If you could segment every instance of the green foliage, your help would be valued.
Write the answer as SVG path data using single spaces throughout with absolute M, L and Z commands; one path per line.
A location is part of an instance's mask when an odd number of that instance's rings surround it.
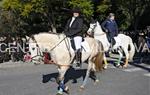
M 20 10 L 21 6 L 20 4 L 20 0 L 3 0 L 2 3 L 2 7 L 7 10 L 11 9 L 12 10 Z
M 10 32 L 8 33 L 14 32 L 15 33 L 19 31 L 19 28 L 21 24 L 21 22 L 20 18 L 17 18 L 16 15 L 13 14 L 12 11 L 1 10 L 0 18 L 1 20 L 0 24 L 0 28 L 1 32 Z
M 100 12 L 99 19 L 101 21 L 103 21 L 107 16 L 108 11 L 110 11 L 111 5 L 111 1 L 109 0 L 101 0 L 99 3 L 98 7 L 97 5 L 97 10 L 96 10 L 99 14 Z
M 3 0 L 3 6 L 2 4 L 3 9 L 8 10 L 13 10 L 18 12 L 20 16 L 23 16 L 28 17 L 29 16 L 31 12 L 39 13 L 43 13 L 45 10 L 45 0 L 31 0 L 27 1 L 17 0 Z
M 150 3 L 150 0 L 116 0 L 116 3 L 118 10 L 116 10 L 116 12 L 119 16 L 120 15 L 121 20 L 120 18 L 119 21 L 123 22 L 121 24 L 121 29 L 126 29 L 130 27 L 131 25 L 132 29 L 136 29 L 135 30 L 138 28 L 138 24 L 141 16 L 143 15 L 144 11 L 146 11 Z M 118 12 L 117 11 L 119 11 L 122 13 L 118 14 Z M 124 18 L 121 18 L 121 17 L 123 14 Z
M 2 6 L 1 6 L 3 11 L 1 15 L 1 16 L 3 19 L 2 26 L 6 26 L 7 24 L 7 27 L 3 27 L 7 29 L 7 31 L 16 32 L 21 33 L 26 31 L 26 33 L 30 31 L 35 31 L 32 29 L 40 29 L 36 27 L 42 26 L 38 24 L 41 23 L 43 24 L 41 19 L 43 19 L 42 16 L 43 18 L 43 14 L 46 10 L 47 11 L 45 6 L 46 6 L 45 0 L 23 0 L 25 1 L 21 0 L 2 0 Z M 4 15 L 7 16 L 6 12 L 7 13 L 9 13 L 9 17 L 12 17 L 10 18 L 4 17 Z M 9 23 L 4 23 L 4 22 L 8 22 Z M 4 28 L 3 31 L 6 31 Z M 38 15 L 41 14 L 40 16 Z M 34 14 L 34 18 L 33 16 Z M 45 24 L 44 25 L 45 27 Z
M 32 8 L 33 8 L 32 4 L 27 3 L 27 4 L 24 5 L 22 9 L 21 15 L 24 16 L 28 17 L 28 15 L 32 12 Z
M 96 16 L 97 18 L 100 22 L 104 20 L 107 16 L 108 12 L 115 12 L 118 24 L 120 28 L 120 29 L 125 30 L 131 27 L 137 28 L 142 15 L 149 10 L 148 7 L 150 7 L 150 0 L 113 0 L 113 3 L 112 0 L 100 0 L 96 3 L 92 2 L 94 0 L 0 0 L 0 31 L 9 32 L 16 32 L 21 33 L 25 32 L 26 34 L 35 33 L 35 31 L 41 32 L 42 31 L 47 31 L 53 28 L 57 28 L 57 30 L 62 31 L 66 23 L 65 21 L 67 20 L 70 15 L 68 12 L 62 10 L 62 8 L 66 8 L 71 9 L 77 7 L 81 8 L 82 14 L 87 22 L 91 20 L 90 19 L 95 13 L 96 12 L 100 14 Z M 112 8 L 115 6 L 115 9 Z
M 79 7 L 81 10 L 83 14 L 84 15 L 86 15 L 84 16 L 88 18 L 92 16 L 94 11 L 93 10 L 93 5 L 91 1 L 92 0 L 70 0 L 69 2 L 69 6 L 71 6 L 71 8 Z

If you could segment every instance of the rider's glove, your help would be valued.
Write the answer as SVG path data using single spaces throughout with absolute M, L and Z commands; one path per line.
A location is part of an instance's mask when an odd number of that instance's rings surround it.
M 105 32 L 108 33 L 108 31 L 109 30 L 105 29 Z

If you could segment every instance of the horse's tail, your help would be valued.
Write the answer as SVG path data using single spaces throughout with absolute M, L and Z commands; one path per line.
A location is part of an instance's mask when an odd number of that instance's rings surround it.
M 103 63 L 104 55 L 104 51 L 102 50 L 104 50 L 102 45 L 100 41 L 99 44 L 98 48 L 99 48 L 98 52 L 93 61 L 95 65 L 95 70 L 98 72 L 103 70 Z
M 129 46 L 130 47 L 129 54 L 129 61 L 133 61 L 133 59 L 135 52 L 135 47 L 131 38 L 130 37 Z

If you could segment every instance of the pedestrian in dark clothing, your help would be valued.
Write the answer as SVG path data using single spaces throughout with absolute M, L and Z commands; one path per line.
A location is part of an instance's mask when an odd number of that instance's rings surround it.
M 77 67 L 81 67 L 81 45 L 83 33 L 82 34 L 83 20 L 80 16 L 80 9 L 78 8 L 76 8 L 72 10 L 73 15 L 72 18 L 70 18 L 67 22 L 66 26 L 65 27 L 65 31 L 64 31 L 66 35 L 66 36 L 70 37 L 73 41 L 75 46 L 76 51 L 76 55 Z
M 118 26 L 115 20 L 115 16 L 114 13 L 110 13 L 108 17 L 101 25 L 103 30 L 107 33 L 108 40 L 113 46 L 115 42 L 114 37 L 118 35 Z
M 147 35 L 146 35 L 149 39 L 150 37 L 150 26 L 147 26 Z
M 147 33 L 146 38 L 148 47 L 150 48 L 150 26 L 147 26 Z

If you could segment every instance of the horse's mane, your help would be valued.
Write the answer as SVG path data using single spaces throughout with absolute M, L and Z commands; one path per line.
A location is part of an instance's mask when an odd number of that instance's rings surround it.
M 41 32 L 39 33 L 33 34 L 29 37 L 34 38 L 35 36 L 42 35 L 49 35 L 50 34 L 52 36 L 60 36 L 58 37 L 63 36 L 65 35 L 63 33 L 59 33 L 49 32 Z
M 98 31 L 96 32 L 102 31 L 100 32 L 104 32 L 102 29 L 102 28 L 99 22 L 97 20 L 96 22 Z

